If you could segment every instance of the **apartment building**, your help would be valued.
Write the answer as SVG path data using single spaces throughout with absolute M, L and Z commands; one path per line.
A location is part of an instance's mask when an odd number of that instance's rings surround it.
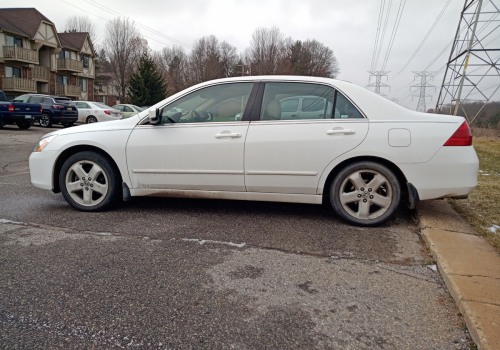
M 43 93 L 68 97 L 80 100 L 94 100 L 95 63 L 95 51 L 88 33 L 58 33 L 54 23 L 34 8 L 2 8 L 0 12 L 0 89 L 10 98 L 26 93 Z

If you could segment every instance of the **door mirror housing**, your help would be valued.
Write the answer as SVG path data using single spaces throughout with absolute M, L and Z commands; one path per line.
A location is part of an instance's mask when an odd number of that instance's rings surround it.
M 161 120 L 161 113 L 159 108 L 155 108 L 157 109 L 149 109 L 148 114 L 149 123 L 152 125 L 156 125 L 160 124 Z

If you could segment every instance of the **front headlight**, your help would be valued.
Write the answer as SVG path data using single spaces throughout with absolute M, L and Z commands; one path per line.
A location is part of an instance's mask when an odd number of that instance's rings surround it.
M 41 152 L 53 139 L 57 137 L 57 135 L 52 135 L 44 137 L 43 138 L 39 140 L 35 147 L 34 152 Z

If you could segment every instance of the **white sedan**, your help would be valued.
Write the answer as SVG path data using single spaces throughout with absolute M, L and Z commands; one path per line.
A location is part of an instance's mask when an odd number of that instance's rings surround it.
M 122 118 L 122 113 L 118 110 L 99 102 L 81 101 L 72 101 L 76 106 L 78 110 L 78 122 L 83 123 L 94 123 L 98 122 L 118 120 Z
M 122 117 L 123 119 L 128 118 L 144 110 L 142 108 L 132 104 L 118 104 L 111 107 L 122 112 Z
M 117 200 L 138 196 L 164 196 L 329 204 L 337 216 L 353 224 L 367 226 L 380 224 L 390 218 L 402 202 L 414 208 L 418 201 L 447 197 L 464 199 L 477 185 L 478 159 L 472 144 L 472 137 L 468 124 L 462 117 L 421 113 L 406 109 L 370 91 L 350 83 L 326 78 L 282 76 L 259 76 L 221 79 L 196 85 L 166 99 L 133 117 L 118 121 L 57 130 L 44 136 L 38 143 L 29 161 L 32 184 L 36 187 L 62 193 L 65 199 L 75 208 L 84 211 L 97 211 L 107 209 Z

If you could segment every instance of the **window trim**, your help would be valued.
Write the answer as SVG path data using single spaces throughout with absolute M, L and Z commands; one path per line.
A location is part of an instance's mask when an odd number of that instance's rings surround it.
M 259 90 L 252 113 L 252 121 L 259 121 L 268 123 L 270 122 L 274 123 L 279 122 L 305 122 L 309 123 L 313 122 L 330 121 L 348 121 L 352 122 L 359 121 L 365 121 L 369 120 L 364 112 L 357 104 L 353 102 L 351 98 L 335 85 L 321 82 L 304 81 L 296 80 L 261 80 L 259 83 Z M 342 119 L 338 118 L 322 119 L 299 119 L 293 120 L 289 119 L 279 120 L 261 120 L 261 114 L 265 85 L 274 83 L 307 84 L 322 85 L 334 89 L 333 114 L 337 101 L 337 93 L 339 93 L 356 108 L 363 118 L 348 118 Z

